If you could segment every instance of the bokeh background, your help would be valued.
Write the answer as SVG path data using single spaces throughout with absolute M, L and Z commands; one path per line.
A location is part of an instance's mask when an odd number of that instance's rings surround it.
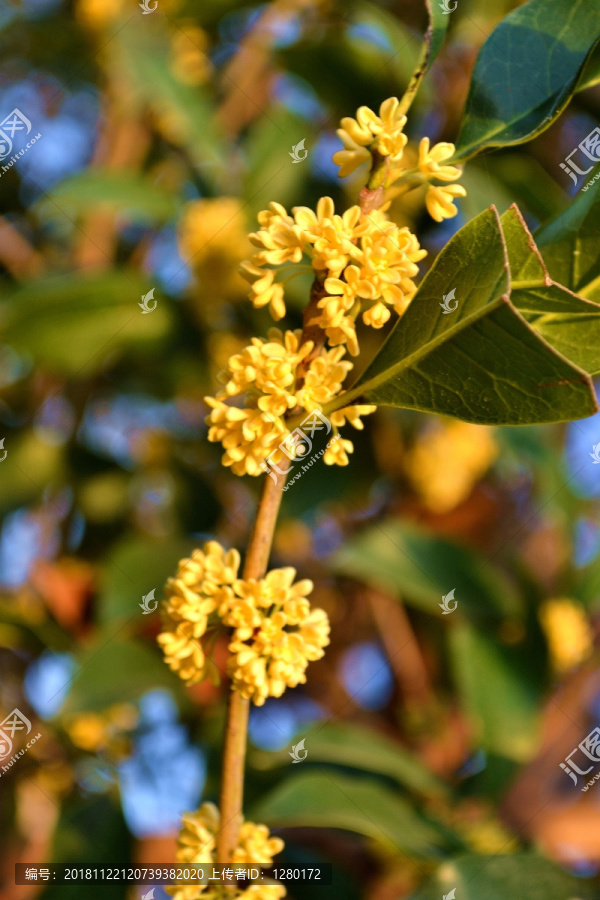
M 207 442 L 205 394 L 214 393 L 229 356 L 271 325 L 268 313 L 253 311 L 237 267 L 249 254 L 248 233 L 269 201 L 308 206 L 327 193 L 341 209 L 355 203 L 365 173 L 340 181 L 332 161 L 339 118 L 403 92 L 417 58 L 427 19 L 422 1 L 278 0 L 265 4 L 211 0 L 159 0 L 156 12 L 145 16 L 134 0 L 5 0 L 0 7 L 0 113 L 19 108 L 42 136 L 0 179 L 0 433 L 7 456 L 0 464 L 0 711 L 22 710 L 42 737 L 0 780 L 0 874 L 6 898 L 85 897 L 89 887 L 13 886 L 15 861 L 113 864 L 170 862 L 181 813 L 217 796 L 226 686 L 206 683 L 187 691 L 167 669 L 155 644 L 159 615 L 143 616 L 138 603 L 153 589 L 158 599 L 179 558 L 210 537 L 243 550 L 255 508 L 259 479 L 235 477 L 220 465 L 220 448 Z M 590 453 L 600 438 L 600 416 L 563 427 L 488 428 L 383 408 L 367 419 L 348 468 L 315 466 L 285 493 L 271 564 L 292 566 L 315 582 L 314 603 L 328 610 L 333 639 L 324 659 L 310 665 L 307 685 L 252 711 L 245 812 L 286 838 L 285 865 L 333 862 L 337 897 L 383 900 L 435 896 L 477 876 L 493 900 L 533 892 L 551 872 L 557 899 L 594 895 L 600 859 L 600 790 L 581 796 L 558 765 L 599 721 L 600 689 L 596 647 L 600 622 L 600 473 Z M 530 144 L 484 155 L 468 164 L 462 180 L 468 191 L 456 218 L 437 225 L 427 217 L 419 190 L 393 202 L 391 216 L 416 231 L 431 260 L 457 229 L 488 206 L 518 204 L 533 227 L 567 205 L 571 182 L 558 164 L 599 121 L 600 92 L 581 92 L 555 125 Z M 408 156 L 425 133 L 434 141 L 455 139 L 477 50 L 498 21 L 518 4 L 504 0 L 459 0 L 447 41 L 410 112 Z M 298 327 L 310 286 L 301 276 L 288 284 L 289 327 Z M 330 897 L 328 888 L 289 887 L 292 899 Z M 116 885 L 99 888 L 106 898 L 139 897 L 139 889 Z M 308 758 L 293 766 L 289 748 L 305 737 Z M 363 361 L 373 353 L 382 333 L 362 334 Z M 453 589 L 459 607 L 444 616 L 438 604 Z M 147 315 L 137 305 L 153 287 L 157 308 Z M 309 156 L 295 164 L 289 152 L 302 140 Z

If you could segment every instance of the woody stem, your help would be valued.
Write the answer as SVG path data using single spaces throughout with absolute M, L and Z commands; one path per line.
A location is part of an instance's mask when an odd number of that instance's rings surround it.
M 232 689 L 229 696 L 226 723 L 220 798 L 221 827 L 217 837 L 217 863 L 229 864 L 236 846 L 242 821 L 244 774 L 249 708 L 250 702 L 236 690 Z M 260 579 L 265 575 L 269 559 L 278 514 L 289 460 L 285 457 L 278 466 L 284 473 L 265 478 L 247 551 L 243 573 L 243 579 Z

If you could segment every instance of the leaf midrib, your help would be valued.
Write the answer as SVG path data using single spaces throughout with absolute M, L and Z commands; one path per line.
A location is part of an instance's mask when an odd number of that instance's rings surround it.
M 382 383 L 389 381 L 396 375 L 436 350 L 441 345 L 449 341 L 460 332 L 499 307 L 504 303 L 510 304 L 509 293 L 503 293 L 468 316 L 462 319 L 449 329 L 443 331 L 433 339 L 425 343 L 412 353 L 373 377 L 368 381 L 357 385 L 340 395 L 324 408 L 324 415 L 334 411 L 339 408 L 347 406 L 350 401 L 374 389 Z M 499 281 L 506 275 L 500 275 Z

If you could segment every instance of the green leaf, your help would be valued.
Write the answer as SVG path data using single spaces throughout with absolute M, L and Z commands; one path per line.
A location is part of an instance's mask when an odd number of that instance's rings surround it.
M 154 649 L 139 641 L 124 639 L 121 635 L 122 628 L 111 634 L 104 632 L 77 658 L 78 668 L 71 680 L 69 692 L 59 712 L 60 717 L 87 711 L 101 711 L 114 704 L 134 702 L 142 695 L 156 687 L 167 687 L 177 694 L 181 692 L 181 682 L 167 667 L 158 648 Z
M 530 900 L 588 900 L 593 896 L 590 882 L 569 874 L 553 863 L 532 853 L 521 853 L 513 855 L 487 855 L 464 854 L 444 863 L 433 878 L 424 886 L 411 896 L 409 900 L 438 900 L 456 890 L 456 900 L 513 900 L 523 898 Z
M 429 28 L 426 38 L 429 42 L 430 48 L 428 62 L 428 67 L 430 67 L 437 56 L 445 40 L 448 27 L 450 20 L 450 15 L 444 13 L 439 0 L 425 0 L 429 21 Z
M 449 631 L 452 666 L 463 704 L 471 716 L 479 742 L 483 749 L 520 762 L 527 760 L 535 750 L 537 735 L 538 691 L 522 665 L 522 659 L 514 650 L 503 646 L 465 620 L 457 620 Z
M 589 57 L 580 77 L 577 87 L 578 92 L 596 85 L 600 82 L 600 47 L 596 47 L 594 51 Z
M 397 519 L 387 519 L 346 542 L 330 559 L 330 564 L 336 573 L 355 578 L 400 598 L 408 604 L 439 616 L 442 597 L 454 588 L 460 609 L 471 617 L 497 621 L 506 616 L 518 615 L 520 606 L 518 597 L 513 586 L 501 571 L 464 547 L 429 533 L 413 525 Z
M 158 29 L 142 28 L 134 21 L 133 25 L 129 23 L 118 32 L 108 44 L 108 51 L 114 54 L 113 65 L 128 74 L 135 91 L 133 98 L 134 102 L 146 104 L 170 127 L 166 137 L 177 145 L 185 147 L 192 160 L 202 167 L 202 177 L 215 187 L 225 188 L 228 180 L 227 165 L 227 151 L 222 134 L 215 123 L 214 107 L 206 92 L 200 87 L 193 87 L 178 80 L 172 71 L 169 44 L 165 33 Z
M 87 793 L 83 796 L 74 790 L 64 802 L 53 834 L 50 858 L 73 867 L 104 867 L 127 868 L 132 859 L 132 838 L 124 818 L 120 803 L 117 798 L 106 795 L 94 796 Z M 67 883 L 61 885 L 50 882 L 39 896 L 46 900 L 80 900 L 90 888 Z M 102 897 L 108 900 L 121 900 L 124 896 L 123 885 L 109 881 L 102 888 Z
M 529 0 L 510 13 L 495 29 L 483 45 L 474 68 L 463 124 L 457 142 L 456 157 L 466 159 L 484 148 L 518 144 L 530 139 L 550 126 L 566 106 L 576 87 L 586 61 L 600 37 L 600 10 L 597 0 Z
M 310 172 L 310 163 L 308 159 L 301 162 L 294 162 L 290 155 L 292 148 L 305 139 L 304 149 L 309 153 L 314 147 L 314 131 L 312 127 L 282 106 L 274 110 L 273 117 L 261 117 L 254 124 L 249 133 L 247 144 L 247 173 L 244 185 L 244 211 L 254 230 L 257 212 L 267 207 L 274 196 L 284 207 L 292 204 L 302 193 L 302 187 Z M 303 155 L 301 147 L 298 155 Z
M 50 487 L 58 486 L 66 477 L 65 455 L 64 447 L 48 443 L 34 431 L 26 430 L 7 436 L 3 429 L 4 445 L 7 455 L 0 468 L 0 510 L 4 511 L 33 501 L 42 502 L 44 492 Z
M 117 211 L 130 221 L 154 224 L 160 224 L 174 217 L 178 209 L 177 200 L 172 193 L 162 190 L 146 178 L 136 173 L 132 173 L 92 170 L 82 172 L 66 179 L 55 187 L 36 207 L 40 214 L 47 217 L 65 214 L 71 219 L 83 213 L 100 208 L 107 208 Z
M 419 816 L 408 803 L 374 780 L 354 778 L 333 771 L 319 773 L 307 772 L 297 773 L 279 785 L 251 811 L 249 818 L 266 823 L 271 827 L 304 827 L 337 828 L 354 832 L 376 840 L 389 850 L 397 850 L 427 858 L 439 855 L 446 844 L 442 831 Z
M 509 266 L 497 211 L 492 207 L 470 222 L 453 237 L 437 258 L 408 309 L 355 386 L 325 408 L 326 414 L 361 397 L 364 402 L 435 412 L 475 423 L 518 425 L 571 420 L 588 416 L 598 410 L 590 376 L 560 355 L 535 333 L 509 299 Z M 449 315 L 440 308 L 444 296 L 454 291 L 458 307 Z
M 600 373 L 600 306 L 582 298 L 553 282 L 550 278 L 543 260 L 523 219 L 517 208 L 513 206 L 502 218 L 502 226 L 507 244 L 511 273 L 514 279 L 511 299 L 515 306 L 538 333 L 563 355 L 592 375 Z
M 148 290 L 147 280 L 134 272 L 113 271 L 88 275 L 77 273 L 49 278 L 17 288 L 0 306 L 0 339 L 22 352 L 28 353 L 38 362 L 64 373 L 90 375 L 102 368 L 107 355 L 120 351 L 125 347 L 144 347 L 163 336 L 168 331 L 170 316 L 166 300 L 157 298 L 157 307 L 150 313 L 144 315 L 138 305 L 144 292 Z
M 600 254 L 598 250 L 598 235 L 600 231 L 600 192 L 596 190 L 582 191 L 569 203 L 568 207 L 535 233 L 536 242 L 542 253 L 550 275 L 553 279 L 576 293 L 596 302 L 600 302 Z M 600 172 L 600 164 L 589 175 L 590 180 Z
M 98 603 L 98 619 L 103 624 L 129 618 L 135 614 L 143 615 L 139 606 L 142 599 L 151 589 L 156 589 L 156 600 L 160 599 L 166 579 L 174 574 L 179 559 L 189 556 L 192 549 L 191 541 L 177 540 L 155 540 L 138 537 L 130 537 L 120 542 L 111 552 L 105 562 L 105 573 Z
M 425 767 L 420 760 L 396 742 L 377 731 L 347 722 L 333 722 L 318 726 L 304 735 L 311 763 L 325 762 L 358 769 L 371 773 L 386 776 L 394 780 L 401 786 L 427 796 L 448 794 L 448 787 Z M 278 754 L 272 753 L 254 754 L 263 767 L 290 764 L 289 752 L 287 748 Z

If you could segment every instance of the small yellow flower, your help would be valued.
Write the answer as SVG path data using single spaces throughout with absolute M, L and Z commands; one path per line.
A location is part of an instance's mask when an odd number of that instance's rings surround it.
M 368 149 L 358 144 L 347 133 L 341 129 L 337 132 L 345 149 L 337 151 L 333 156 L 333 160 L 340 168 L 338 174 L 340 178 L 346 177 L 356 170 L 358 167 L 366 162 L 371 162 L 372 156 Z
M 457 180 L 462 175 L 462 169 L 455 166 L 439 165 L 446 160 L 451 159 L 455 152 L 455 148 L 454 144 L 444 142 L 436 144 L 430 149 L 430 141 L 428 137 L 423 137 L 420 143 L 419 152 L 418 167 L 419 171 L 428 176 L 434 177 L 440 180 L 449 182 Z
M 323 460 L 326 465 L 332 465 L 345 466 L 349 464 L 348 453 L 352 453 L 354 448 L 352 441 L 346 439 L 338 438 L 336 441 L 332 442 L 324 453 Z
M 249 346 L 231 357 L 224 379 L 224 389 L 215 397 L 205 397 L 212 411 L 207 418 L 209 441 L 222 443 L 224 451 L 222 463 L 238 475 L 260 475 L 265 471 L 264 464 L 269 456 L 277 464 L 286 452 L 289 457 L 295 454 L 292 446 L 282 445 L 291 435 L 284 416 L 301 408 L 310 413 L 319 410 L 342 393 L 343 380 L 354 365 L 343 358 L 346 348 L 339 346 L 329 349 L 321 348 L 318 355 L 312 358 L 313 342 L 309 340 L 300 345 L 301 330 L 284 332 L 271 328 L 267 341 L 255 337 Z M 327 320 L 328 331 L 332 331 L 335 340 L 335 328 L 342 328 L 353 321 L 341 313 L 337 319 Z M 242 394 L 247 402 L 246 408 L 230 406 L 226 401 Z M 300 365 L 303 365 L 302 380 L 298 378 Z
M 220 812 L 213 803 L 204 803 L 196 813 L 185 813 L 182 819 L 182 826 L 178 837 L 177 862 L 184 863 L 216 864 L 216 837 L 220 827 Z M 241 827 L 231 861 L 232 866 L 272 866 L 274 857 L 284 849 L 284 843 L 280 838 L 271 836 L 267 826 L 245 821 Z M 225 895 L 219 884 L 209 883 L 204 885 L 170 886 L 165 889 L 176 900 L 218 900 Z M 234 900 L 281 900 L 286 894 L 285 888 L 278 884 L 255 884 L 245 889 L 227 890 L 226 895 Z
M 446 219 L 456 216 L 458 211 L 453 201 L 458 197 L 462 197 L 466 196 L 466 189 L 461 185 L 452 184 L 445 186 L 438 186 L 430 185 L 427 191 L 426 198 L 426 204 L 428 212 L 434 220 L 440 222 Z
M 306 594 L 312 591 L 312 582 L 305 580 L 293 584 L 296 573 L 294 568 L 272 570 L 261 580 L 238 581 L 234 587 L 235 596 L 222 609 L 224 623 L 236 628 L 229 649 L 232 654 L 229 664 L 229 673 L 234 687 L 258 706 L 263 705 L 267 697 L 280 697 L 287 687 L 294 687 L 306 681 L 307 662 L 323 657 L 323 649 L 329 642 L 329 622 L 323 610 L 311 610 Z
M 389 157 L 390 163 L 399 163 L 408 139 L 403 132 L 407 117 L 399 112 L 399 98 L 392 97 L 382 102 L 378 115 L 366 106 L 357 109 L 356 118 L 346 117 L 341 120 L 341 127 L 337 132 L 344 146 L 344 150 L 336 152 L 333 157 L 333 161 L 340 166 L 339 176 L 344 177 L 354 171 L 357 167 L 371 158 L 372 151 L 376 151 L 379 155 Z
M 276 322 L 285 316 L 284 290 L 283 286 L 275 281 L 275 272 L 270 269 L 262 269 L 247 260 L 241 263 L 240 274 L 250 282 L 252 286 L 249 297 L 255 308 L 261 308 L 268 305 L 271 314 Z
M 548 641 L 550 654 L 554 668 L 561 674 L 578 665 L 591 655 L 593 648 L 593 633 L 584 608 L 573 600 L 566 598 L 548 600 L 540 609 L 540 619 Z
M 206 402 L 213 409 L 206 421 L 210 424 L 208 435 L 208 441 L 222 443 L 225 452 L 222 458 L 222 465 L 231 467 L 233 474 L 257 476 L 263 474 L 264 469 L 261 465 L 289 434 L 282 419 L 258 409 L 240 409 L 230 406 L 218 399 L 206 397 Z
M 259 222 L 264 226 L 250 237 L 261 250 L 242 265 L 242 273 L 252 285 L 250 300 L 258 308 L 268 305 L 274 318 L 279 320 L 285 313 L 283 285 L 277 282 L 277 270 L 265 268 L 266 263 L 273 266 L 299 263 L 304 256 L 310 259 L 317 285 L 322 286 L 322 296 L 318 303 L 322 315 L 312 321 L 321 328 L 332 346 L 346 344 L 352 356 L 358 354 L 355 320 L 363 307 L 363 322 L 372 327 L 381 327 L 389 317 L 384 311 L 381 304 L 392 307 L 398 315 L 402 315 L 417 290 L 413 279 L 418 273 L 418 263 L 426 254 L 408 228 L 395 225 L 381 209 L 366 215 L 356 205 L 340 215 L 336 214 L 332 198 L 324 197 L 319 200 L 315 211 L 305 207 L 294 207 L 292 218 L 280 204 L 271 203 L 270 208 L 259 214 Z
M 203 550 L 195 550 L 190 558 L 181 560 L 174 578 L 168 579 L 166 587 L 166 600 L 162 605 L 163 630 L 157 639 L 163 651 L 167 665 L 182 678 L 186 684 L 198 683 L 206 677 L 207 661 L 202 640 L 208 628 L 210 618 L 229 596 L 233 596 L 232 584 L 236 581 L 240 560 L 239 553 L 235 550 L 225 551 L 217 541 L 210 541 L 205 544 Z

